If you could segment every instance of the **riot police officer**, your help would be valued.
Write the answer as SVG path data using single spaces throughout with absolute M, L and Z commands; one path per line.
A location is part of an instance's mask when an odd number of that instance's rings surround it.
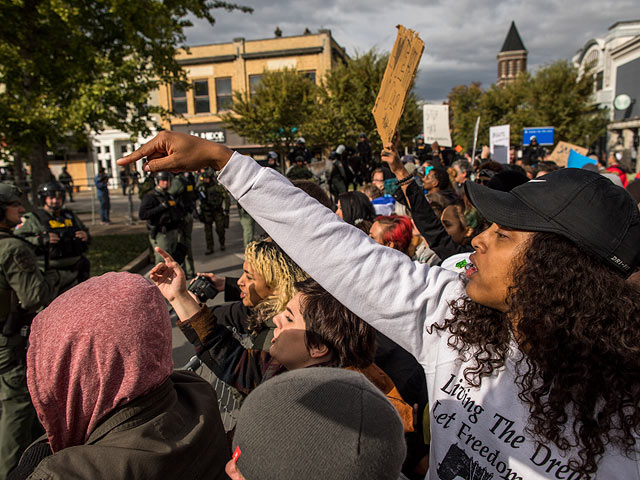
M 73 180 L 72 176 L 68 173 L 66 165 L 64 166 L 61 173 L 58 178 L 58 181 L 63 185 L 69 196 L 69 201 L 73 203 Z
M 173 180 L 169 192 L 173 195 L 183 212 L 182 220 L 178 234 L 178 242 L 184 245 L 186 252 L 183 267 L 187 278 L 195 277 L 195 271 L 192 247 L 193 213 L 195 209 L 196 197 L 196 193 L 195 188 L 196 184 L 194 175 L 190 172 L 177 175 Z
M 64 207 L 66 189 L 61 183 L 53 181 L 43 184 L 38 191 L 38 196 L 42 204 L 42 208 L 36 208 L 24 216 L 24 222 L 16 229 L 15 234 L 38 247 L 37 252 L 41 254 L 40 265 L 45 269 L 67 270 L 76 272 L 79 283 L 90 277 L 90 262 L 83 254 L 87 251 L 90 238 L 88 229 L 73 211 Z
M 150 242 L 154 250 L 156 263 L 163 262 L 162 258 L 155 250 L 156 245 L 160 247 L 181 263 L 183 259 L 179 259 L 184 253 L 176 255 L 178 246 L 178 230 L 181 224 L 183 213 L 176 200 L 169 192 L 173 176 L 168 172 L 159 172 L 155 175 L 156 187 L 145 195 L 142 200 L 139 211 L 139 219 L 146 220 L 149 232 Z
M 28 327 L 36 311 L 50 302 L 63 289 L 72 285 L 75 280 L 75 272 L 51 270 L 44 273 L 38 268 L 36 256 L 31 245 L 22 239 L 13 235 L 13 228 L 20 222 L 25 210 L 21 202 L 19 188 L 9 184 L 0 184 L 0 401 L 2 405 L 2 414 L 0 418 L 0 478 L 5 478 L 10 470 L 16 465 L 23 450 L 34 440 L 39 428 L 26 384 L 26 371 L 25 364 Z
M 198 183 L 196 187 L 198 202 L 198 215 L 204 226 L 206 242 L 206 250 L 205 255 L 213 254 L 214 248 L 214 242 L 212 225 L 215 221 L 216 228 L 221 250 L 225 250 L 225 230 L 229 225 L 230 198 L 224 187 L 217 182 L 213 169 L 207 168 L 201 175 Z

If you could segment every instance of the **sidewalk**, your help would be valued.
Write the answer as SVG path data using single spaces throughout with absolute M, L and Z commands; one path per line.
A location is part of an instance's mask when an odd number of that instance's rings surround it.
M 114 234 L 147 232 L 146 226 L 146 222 L 138 221 L 131 222 L 129 210 L 129 200 L 128 196 L 123 196 L 120 190 L 110 190 L 110 200 L 111 206 L 110 215 L 111 225 L 101 225 L 98 200 L 95 198 L 94 193 L 85 191 L 74 194 L 74 202 L 66 202 L 65 207 L 72 209 L 86 225 L 89 229 L 92 236 L 96 236 Z M 137 220 L 140 203 L 137 193 L 131 196 L 133 217 Z

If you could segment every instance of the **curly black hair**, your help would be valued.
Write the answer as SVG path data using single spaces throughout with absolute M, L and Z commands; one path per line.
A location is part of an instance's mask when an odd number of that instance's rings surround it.
M 434 324 L 431 328 L 450 331 L 449 345 L 473 363 L 464 370 L 465 379 L 474 386 L 479 386 L 483 377 L 489 376 L 504 365 L 509 354 L 509 345 L 513 337 L 518 342 L 520 353 L 517 360 L 519 398 L 529 407 L 530 417 L 526 432 L 535 437 L 552 441 L 562 452 L 576 447 L 579 458 L 571 458 L 571 467 L 583 474 L 592 474 L 597 471 L 597 464 L 609 443 L 629 455 L 636 449 L 634 436 L 640 432 L 640 289 L 636 283 L 628 282 L 602 261 L 563 237 L 549 233 L 535 233 L 522 261 L 514 262 L 513 275 L 507 298 L 508 312 L 504 313 L 478 304 L 465 297 L 451 303 L 453 317 L 440 326 Z

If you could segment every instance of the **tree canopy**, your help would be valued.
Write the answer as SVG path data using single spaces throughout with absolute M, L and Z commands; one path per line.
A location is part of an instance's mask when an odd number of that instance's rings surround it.
M 594 80 L 593 75 L 589 73 L 579 76 L 577 69 L 564 60 L 560 60 L 538 70 L 535 74 L 522 73 L 514 82 L 501 87 L 494 84 L 486 90 L 482 90 L 479 83 L 454 87 L 449 94 L 449 99 L 453 142 L 467 148 L 471 148 L 473 140 L 473 132 L 477 115 L 481 117 L 478 144 L 489 144 L 489 126 L 510 124 L 511 144 L 519 144 L 522 140 L 522 129 L 528 127 L 555 126 L 555 141 L 562 140 L 589 147 L 605 132 L 607 118 L 607 111 L 598 109 L 592 102 Z
M 275 71 L 265 71 L 258 86 L 253 93 L 235 91 L 233 102 L 233 112 L 222 115 L 222 119 L 236 132 L 252 141 L 267 145 L 273 145 L 275 150 L 279 151 L 281 158 L 289 149 L 301 132 L 312 131 L 307 126 L 318 109 L 319 87 L 306 76 L 292 69 L 286 69 Z
M 190 14 L 213 23 L 212 9 L 220 8 L 250 12 L 250 8 L 222 1 L 198 0 L 142 0 L 127 2 L 116 0 L 87 1 L 83 0 L 0 0 L 0 136 L 5 146 L 3 153 L 31 159 L 34 185 L 42 182 L 46 173 L 46 152 L 73 134 L 86 138 L 87 129 L 101 131 L 107 126 L 129 132 L 132 136 L 148 134 L 152 114 L 168 115 L 166 111 L 148 103 L 150 93 L 163 83 L 177 83 L 187 88 L 185 73 L 175 59 L 176 48 L 186 48 L 184 29 L 192 24 L 185 17 Z
M 382 55 L 373 50 L 346 60 L 346 64 L 337 64 L 317 86 L 303 74 L 290 70 L 264 72 L 261 83 L 253 95 L 234 92 L 234 112 L 222 118 L 239 134 L 259 143 L 279 145 L 285 152 L 300 134 L 310 146 L 329 148 L 342 144 L 355 144 L 360 134 L 365 132 L 375 151 L 381 149 L 380 139 L 377 133 L 372 111 L 387 63 L 388 55 Z M 415 95 L 411 92 L 399 128 L 403 139 L 410 140 L 420 131 L 421 115 L 417 105 Z

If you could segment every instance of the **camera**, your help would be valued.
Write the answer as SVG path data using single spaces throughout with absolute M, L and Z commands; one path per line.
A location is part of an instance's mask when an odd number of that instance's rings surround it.
M 189 285 L 188 290 L 194 294 L 198 299 L 199 303 L 206 303 L 207 300 L 212 299 L 218 294 L 218 290 L 215 287 L 213 283 L 208 277 L 200 275 Z

